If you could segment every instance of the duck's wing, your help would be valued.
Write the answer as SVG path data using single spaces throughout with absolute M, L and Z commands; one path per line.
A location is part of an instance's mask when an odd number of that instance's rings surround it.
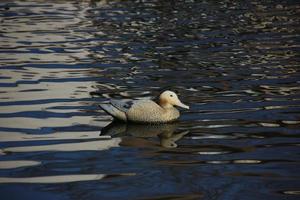
M 99 106 L 107 113 L 112 116 L 116 119 L 123 121 L 127 121 L 127 113 L 130 108 L 134 105 L 137 100 L 112 100 L 107 104 L 100 104 Z
M 113 106 L 123 112 L 127 113 L 130 108 L 132 108 L 132 106 L 138 101 L 134 100 L 112 100 L 111 99 L 110 104 Z
M 123 104 L 121 100 L 111 100 L 109 103 L 103 104 L 98 105 L 108 114 L 112 116 L 116 119 L 123 121 L 127 121 L 127 118 L 126 111 L 127 113 L 126 104 Z

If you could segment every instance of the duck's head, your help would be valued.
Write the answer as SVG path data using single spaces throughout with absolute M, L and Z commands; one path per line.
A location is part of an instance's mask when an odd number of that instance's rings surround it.
M 159 98 L 159 102 L 160 106 L 162 106 L 164 108 L 168 108 L 174 106 L 178 106 L 186 109 L 190 109 L 188 108 L 190 107 L 184 104 L 179 100 L 177 95 L 175 95 L 177 94 L 171 91 L 165 91 L 161 94 L 160 94 Z

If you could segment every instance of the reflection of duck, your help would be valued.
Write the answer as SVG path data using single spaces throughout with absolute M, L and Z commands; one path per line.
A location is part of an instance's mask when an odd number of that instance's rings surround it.
M 111 100 L 109 104 L 100 104 L 100 107 L 106 112 L 112 116 L 116 119 L 127 122 L 129 121 L 133 122 L 152 123 L 161 123 L 173 121 L 179 118 L 180 114 L 178 110 L 173 106 L 178 106 L 184 108 L 189 109 L 189 106 L 185 105 L 180 101 L 175 93 L 171 91 L 164 91 L 159 97 L 159 102 L 157 103 L 151 100 Z
M 101 131 L 101 135 L 119 136 L 130 136 L 130 135 L 138 138 L 159 137 L 161 146 L 168 148 L 172 148 L 177 147 L 176 141 L 180 139 L 190 131 L 182 131 L 178 133 L 175 133 L 176 129 L 177 129 L 178 125 L 177 123 L 159 124 L 142 124 L 126 123 L 122 123 L 115 121 L 104 127 Z

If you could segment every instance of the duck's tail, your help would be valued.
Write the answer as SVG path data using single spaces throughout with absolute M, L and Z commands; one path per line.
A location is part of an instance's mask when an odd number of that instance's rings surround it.
M 123 121 L 127 121 L 127 119 L 126 114 L 122 111 L 113 106 L 114 105 L 108 104 L 99 104 L 99 107 L 103 109 L 106 113 L 112 116 L 116 119 Z

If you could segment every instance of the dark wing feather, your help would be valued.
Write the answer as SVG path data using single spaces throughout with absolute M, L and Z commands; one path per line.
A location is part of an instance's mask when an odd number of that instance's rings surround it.
M 134 100 L 112 100 L 110 101 L 111 105 L 112 105 L 118 109 L 126 113 L 132 106 L 134 104 Z

